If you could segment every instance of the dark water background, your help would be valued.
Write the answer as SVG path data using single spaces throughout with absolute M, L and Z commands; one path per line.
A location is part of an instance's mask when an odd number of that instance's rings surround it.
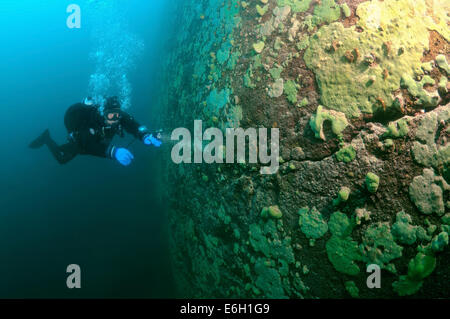
M 66 7 L 75 2 L 83 8 L 87 1 L 67 1 L 1 0 L 0 5 L 0 155 L 0 298 L 55 297 L 174 297 L 167 248 L 165 210 L 156 193 L 160 187 L 154 171 L 162 159 L 158 150 L 136 143 L 131 146 L 136 159 L 132 166 L 125 168 L 111 160 L 80 156 L 65 166 L 60 166 L 51 156 L 47 149 L 31 150 L 27 148 L 29 142 L 47 127 L 58 144 L 65 142 L 66 136 L 63 120 L 66 109 L 86 96 L 88 80 L 94 66 L 89 58 L 92 42 L 89 21 L 83 21 L 81 30 L 68 29 L 66 25 Z M 165 0 L 128 0 L 121 3 L 131 28 L 145 43 L 145 52 L 138 61 L 136 70 L 129 74 L 133 88 L 131 113 L 144 124 L 151 126 L 157 119 L 155 112 L 157 97 L 159 60 L 165 36 L 170 28 Z M 66 286 L 66 266 L 73 263 L 80 265 L 82 274 L 82 289 L 69 290 Z M 131 138 L 119 142 L 126 146 Z

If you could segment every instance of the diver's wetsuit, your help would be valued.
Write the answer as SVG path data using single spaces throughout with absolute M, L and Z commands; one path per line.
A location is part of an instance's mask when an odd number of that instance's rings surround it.
M 96 106 L 90 106 L 80 103 L 70 107 L 66 112 L 64 122 L 69 134 L 69 142 L 63 145 L 59 146 L 49 136 L 45 142 L 48 147 L 55 158 L 60 164 L 64 164 L 70 161 L 79 154 L 84 155 L 91 155 L 108 158 L 112 158 L 115 147 L 110 145 L 115 134 L 119 134 L 123 136 L 123 130 L 142 140 L 148 131 L 142 127 L 134 118 L 124 111 L 120 111 L 121 116 L 118 122 L 112 126 L 108 126 Z

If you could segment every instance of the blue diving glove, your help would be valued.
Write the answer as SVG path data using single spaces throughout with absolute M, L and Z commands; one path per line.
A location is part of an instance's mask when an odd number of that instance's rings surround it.
M 129 166 L 134 158 L 133 154 L 128 150 L 124 148 L 118 148 L 114 153 L 114 157 L 118 162 L 124 166 Z
M 152 134 L 149 134 L 145 135 L 143 140 L 145 145 L 154 145 L 155 147 L 159 147 L 163 144 L 162 143 L 159 139 L 155 138 Z

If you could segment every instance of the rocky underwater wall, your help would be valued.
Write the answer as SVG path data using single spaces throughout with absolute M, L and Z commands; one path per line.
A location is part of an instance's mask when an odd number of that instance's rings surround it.
M 449 2 L 444 0 L 337 1 L 333 0 L 186 0 L 179 3 L 174 19 L 177 23 L 164 64 L 165 76 L 161 101 L 166 127 L 192 127 L 194 119 L 203 120 L 204 127 L 280 128 L 280 170 L 274 175 L 261 175 L 258 164 L 175 164 L 168 160 L 165 170 L 173 267 L 180 295 L 186 297 L 213 298 L 341 298 L 450 297 L 450 250 L 448 245 L 450 228 L 450 161 L 449 50 Z M 381 288 L 368 289 L 366 266 L 374 264 L 381 268 Z

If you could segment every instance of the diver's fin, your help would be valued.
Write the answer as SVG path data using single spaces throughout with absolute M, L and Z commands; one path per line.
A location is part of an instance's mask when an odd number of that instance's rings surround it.
M 49 140 L 50 136 L 49 130 L 47 128 L 41 135 L 29 144 L 29 147 L 33 149 L 37 149 L 43 146 Z

